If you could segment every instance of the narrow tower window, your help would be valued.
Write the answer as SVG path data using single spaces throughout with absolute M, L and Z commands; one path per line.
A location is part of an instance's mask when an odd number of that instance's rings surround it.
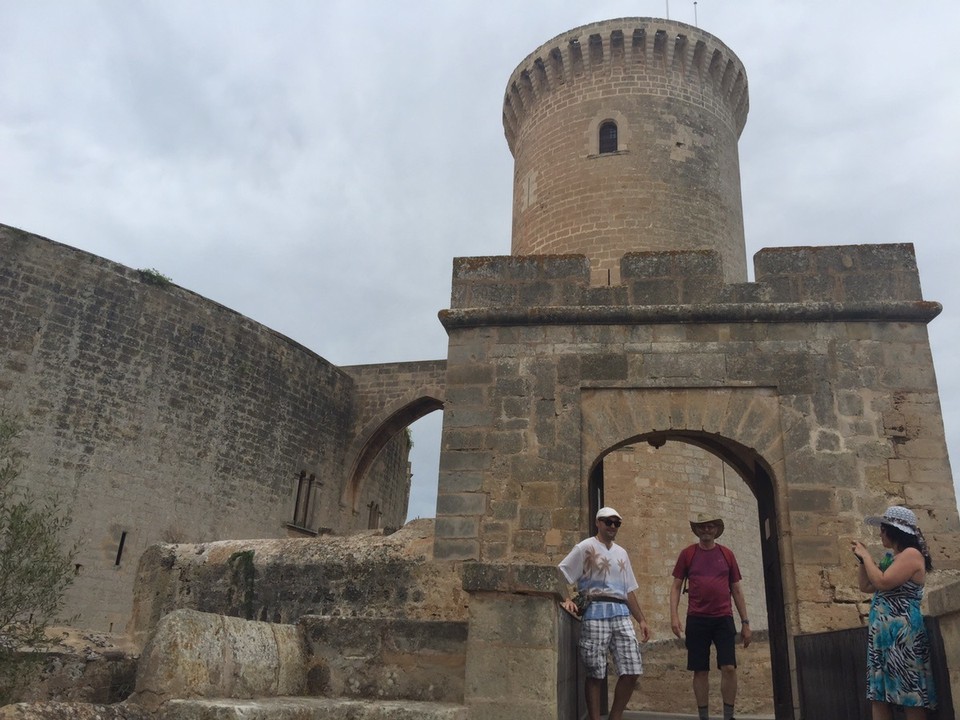
M 313 489 L 316 479 L 314 474 L 307 475 L 305 470 L 301 470 L 298 479 L 298 485 L 295 503 L 294 515 L 292 524 L 298 527 L 305 528 L 309 519 L 310 505 L 313 494 Z
M 618 148 L 618 134 L 616 122 L 611 121 L 607 121 L 602 123 L 599 129 L 599 153 L 601 154 L 617 152 Z
M 127 535 L 127 531 L 122 531 L 117 551 L 115 562 L 115 566 L 119 566 L 121 562 L 122 556 Z M 77 568 L 78 570 L 80 566 L 78 564 Z

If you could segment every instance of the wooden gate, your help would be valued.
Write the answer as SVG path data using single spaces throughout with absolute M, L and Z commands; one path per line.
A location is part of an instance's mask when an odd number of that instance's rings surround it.
M 867 629 L 863 627 L 853 629 L 804 635 L 795 638 L 801 720 L 871 720 L 870 702 L 866 698 L 866 673 Z M 941 632 L 938 618 L 926 617 L 925 624 L 930 639 L 934 681 L 938 697 L 938 708 L 929 714 L 930 720 L 954 720 L 952 697 Z M 899 713 L 895 713 L 894 718 L 903 716 Z

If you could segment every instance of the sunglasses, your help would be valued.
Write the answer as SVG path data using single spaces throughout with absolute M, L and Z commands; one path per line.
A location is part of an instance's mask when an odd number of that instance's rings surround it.
M 616 520 L 605 518 L 600 521 L 609 527 L 612 526 L 619 528 L 622 524 L 620 520 Z

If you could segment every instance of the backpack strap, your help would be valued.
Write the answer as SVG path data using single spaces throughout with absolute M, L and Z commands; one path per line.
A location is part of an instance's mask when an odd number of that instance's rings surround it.
M 681 588 L 681 594 L 688 594 L 688 580 L 690 568 L 698 547 L 698 544 L 692 544 L 684 549 L 681 554 L 684 558 L 684 575 Z
M 723 556 L 728 566 L 728 581 L 732 592 L 732 572 L 735 561 L 732 551 L 727 547 L 718 543 L 717 545 L 720 549 Z

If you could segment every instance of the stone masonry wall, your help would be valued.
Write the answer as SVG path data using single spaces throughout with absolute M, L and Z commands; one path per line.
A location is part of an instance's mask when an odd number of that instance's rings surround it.
M 637 595 L 655 637 L 662 640 L 672 638 L 668 598 L 672 582 L 672 571 L 680 551 L 697 540 L 688 523 L 701 511 L 724 519 L 725 529 L 719 541 L 733 550 L 743 577 L 742 584 L 754 630 L 767 629 L 763 568 L 757 521 L 757 501 L 737 472 L 714 455 L 700 448 L 682 442 L 668 442 L 659 448 L 641 442 L 613 452 L 604 457 L 604 502 L 624 514 L 624 522 L 616 541 L 628 550 L 639 585 Z M 681 616 L 685 616 L 686 599 L 683 595 L 680 606 Z
M 228 309 L 159 279 L 28 233 L 0 225 L 0 397 L 5 408 L 23 419 L 22 447 L 27 454 L 22 483 L 58 494 L 68 502 L 74 515 L 73 535 L 82 541 L 75 583 L 69 594 L 66 613 L 78 613 L 77 627 L 120 631 L 129 617 L 134 572 L 141 553 L 156 541 L 197 542 L 223 538 L 284 536 L 292 520 L 299 473 L 315 474 L 319 496 L 314 499 L 314 526 L 341 531 L 368 526 L 368 516 L 343 515 L 340 503 L 346 450 L 355 414 L 351 377 L 298 344 Z M 378 465 L 393 477 L 395 490 L 377 500 L 390 522 L 403 521 L 409 477 L 406 437 Z
M 849 560 L 849 538 L 869 536 L 861 519 L 899 501 L 917 510 L 941 569 L 960 565 L 955 549 L 960 530 L 926 326 L 940 306 L 922 299 L 912 247 L 905 245 L 768 249 L 756 256 L 756 283 L 726 284 L 716 252 L 634 253 L 623 258 L 621 286 L 590 287 L 588 261 L 582 256 L 457 259 L 451 309 L 440 314 L 450 337 L 438 505 L 436 557 L 556 562 L 587 530 L 589 468 L 608 449 L 655 434 L 695 435 L 749 470 L 761 462 L 771 478 L 789 631 L 810 632 L 859 625 L 861 606 Z M 584 415 L 584 393 L 594 393 L 589 418 Z
M 377 479 L 395 476 L 367 469 L 375 457 L 381 463 L 381 449 L 401 436 L 406 437 L 405 428 L 425 415 L 442 408 L 445 395 L 446 361 L 440 360 L 345 366 L 340 368 L 354 380 L 353 404 L 355 409 L 354 431 L 345 450 L 346 457 L 351 459 L 341 497 L 341 503 L 357 512 L 370 500 L 369 495 L 382 495 L 387 489 Z M 385 517 L 383 527 L 398 527 L 403 524 L 409 493 L 409 482 L 404 482 L 405 492 L 402 503 L 388 502 L 390 507 L 397 508 L 390 517 Z
M 591 24 L 566 32 L 538 48 L 519 65 L 508 82 L 504 103 L 504 129 L 515 160 L 512 255 L 579 253 L 589 256 L 595 284 L 619 283 L 620 258 L 629 251 L 712 248 L 720 253 L 727 282 L 747 279 L 737 141 L 746 120 L 748 103 L 746 74 L 738 58 L 718 38 L 687 24 L 652 18 L 627 18 Z M 599 153 L 599 127 L 610 120 L 617 125 L 617 151 Z

